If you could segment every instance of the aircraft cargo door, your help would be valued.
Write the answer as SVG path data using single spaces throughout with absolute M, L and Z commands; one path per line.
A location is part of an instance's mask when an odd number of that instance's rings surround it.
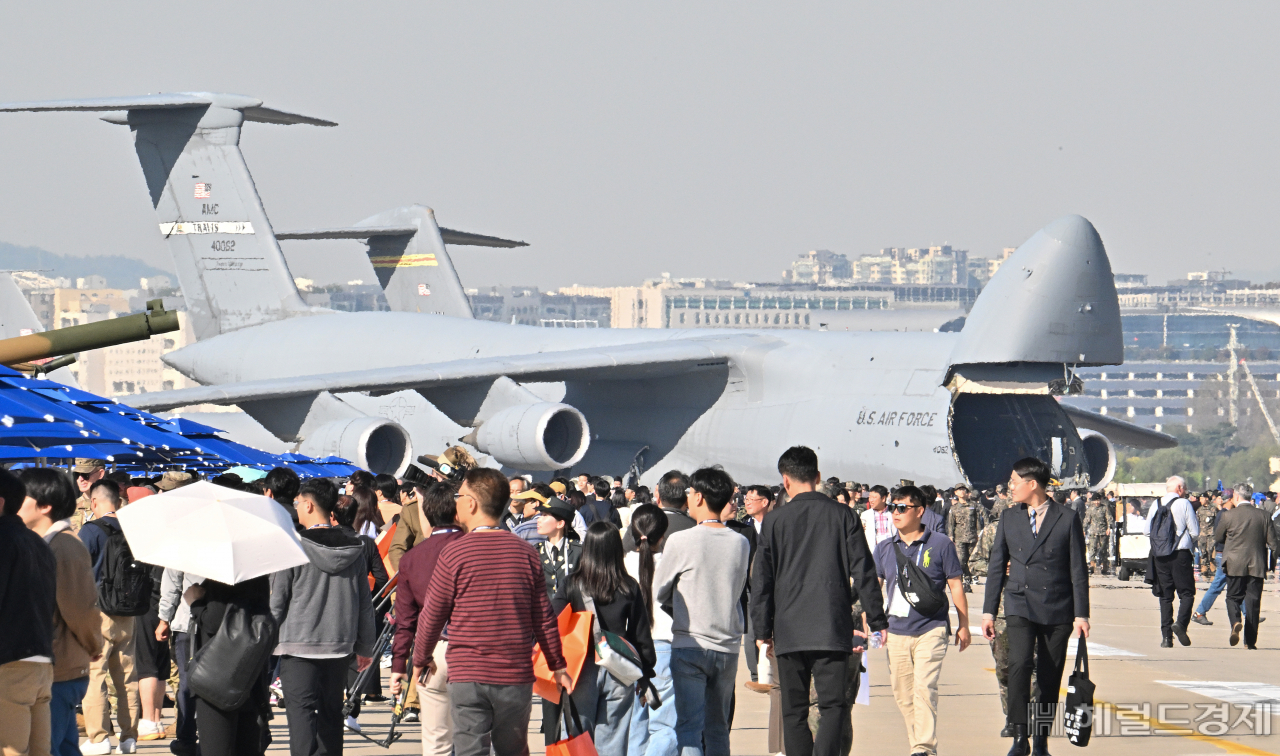
M 960 468 L 973 486 L 984 490 L 1008 481 L 1013 463 L 1027 456 L 1037 457 L 1049 463 L 1056 478 L 1078 480 L 1082 487 L 1088 487 L 1090 479 L 1085 447 L 1074 425 L 1051 396 L 1038 394 L 962 393 L 957 396 L 952 407 L 951 428 L 952 443 Z

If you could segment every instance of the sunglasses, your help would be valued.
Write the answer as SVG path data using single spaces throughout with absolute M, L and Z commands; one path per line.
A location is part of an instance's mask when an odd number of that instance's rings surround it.
M 910 504 L 892 504 L 887 508 L 892 512 L 898 514 L 904 514 L 911 509 L 920 505 Z

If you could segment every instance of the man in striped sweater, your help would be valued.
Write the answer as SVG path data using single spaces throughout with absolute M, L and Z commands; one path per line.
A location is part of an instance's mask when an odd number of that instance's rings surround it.
M 527 735 L 534 678 L 531 647 L 537 640 L 559 685 L 571 689 L 556 622 L 547 599 L 542 566 L 534 550 L 523 540 L 500 527 L 498 522 L 509 500 L 508 480 L 494 469 L 480 468 L 469 470 L 456 497 L 458 522 L 468 532 L 441 552 L 427 592 L 425 611 L 418 624 L 413 658 L 414 666 L 423 671 L 418 683 L 425 686 L 436 670 L 432 655 L 447 622 L 450 636 L 446 656 L 455 730 L 456 756 L 487 756 L 491 749 L 499 756 L 529 756 Z

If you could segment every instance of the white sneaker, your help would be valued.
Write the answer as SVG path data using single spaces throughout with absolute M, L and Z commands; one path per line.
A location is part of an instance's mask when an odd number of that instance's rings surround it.
M 354 732 L 361 732 L 361 727 L 356 717 L 348 716 L 345 721 L 346 728 Z
M 383 657 L 380 662 L 380 668 L 387 669 L 391 668 L 392 664 L 392 657 Z
M 103 740 L 96 743 L 91 742 L 87 740 L 80 745 L 80 752 L 86 756 L 101 756 L 112 753 L 112 747 L 109 738 L 104 738 Z
M 136 753 L 136 739 L 131 738 L 120 741 L 115 753 L 120 754 L 132 754 Z
M 162 723 L 141 719 L 138 725 L 138 740 L 147 741 L 161 739 L 164 737 L 164 728 Z

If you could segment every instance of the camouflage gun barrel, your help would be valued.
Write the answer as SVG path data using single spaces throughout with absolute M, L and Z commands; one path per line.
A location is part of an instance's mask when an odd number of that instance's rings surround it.
M 0 365 L 15 366 L 37 360 L 61 356 L 84 351 L 144 340 L 153 335 L 175 331 L 180 327 L 177 313 L 164 310 L 162 300 L 147 301 L 147 312 L 92 323 L 0 340 Z

